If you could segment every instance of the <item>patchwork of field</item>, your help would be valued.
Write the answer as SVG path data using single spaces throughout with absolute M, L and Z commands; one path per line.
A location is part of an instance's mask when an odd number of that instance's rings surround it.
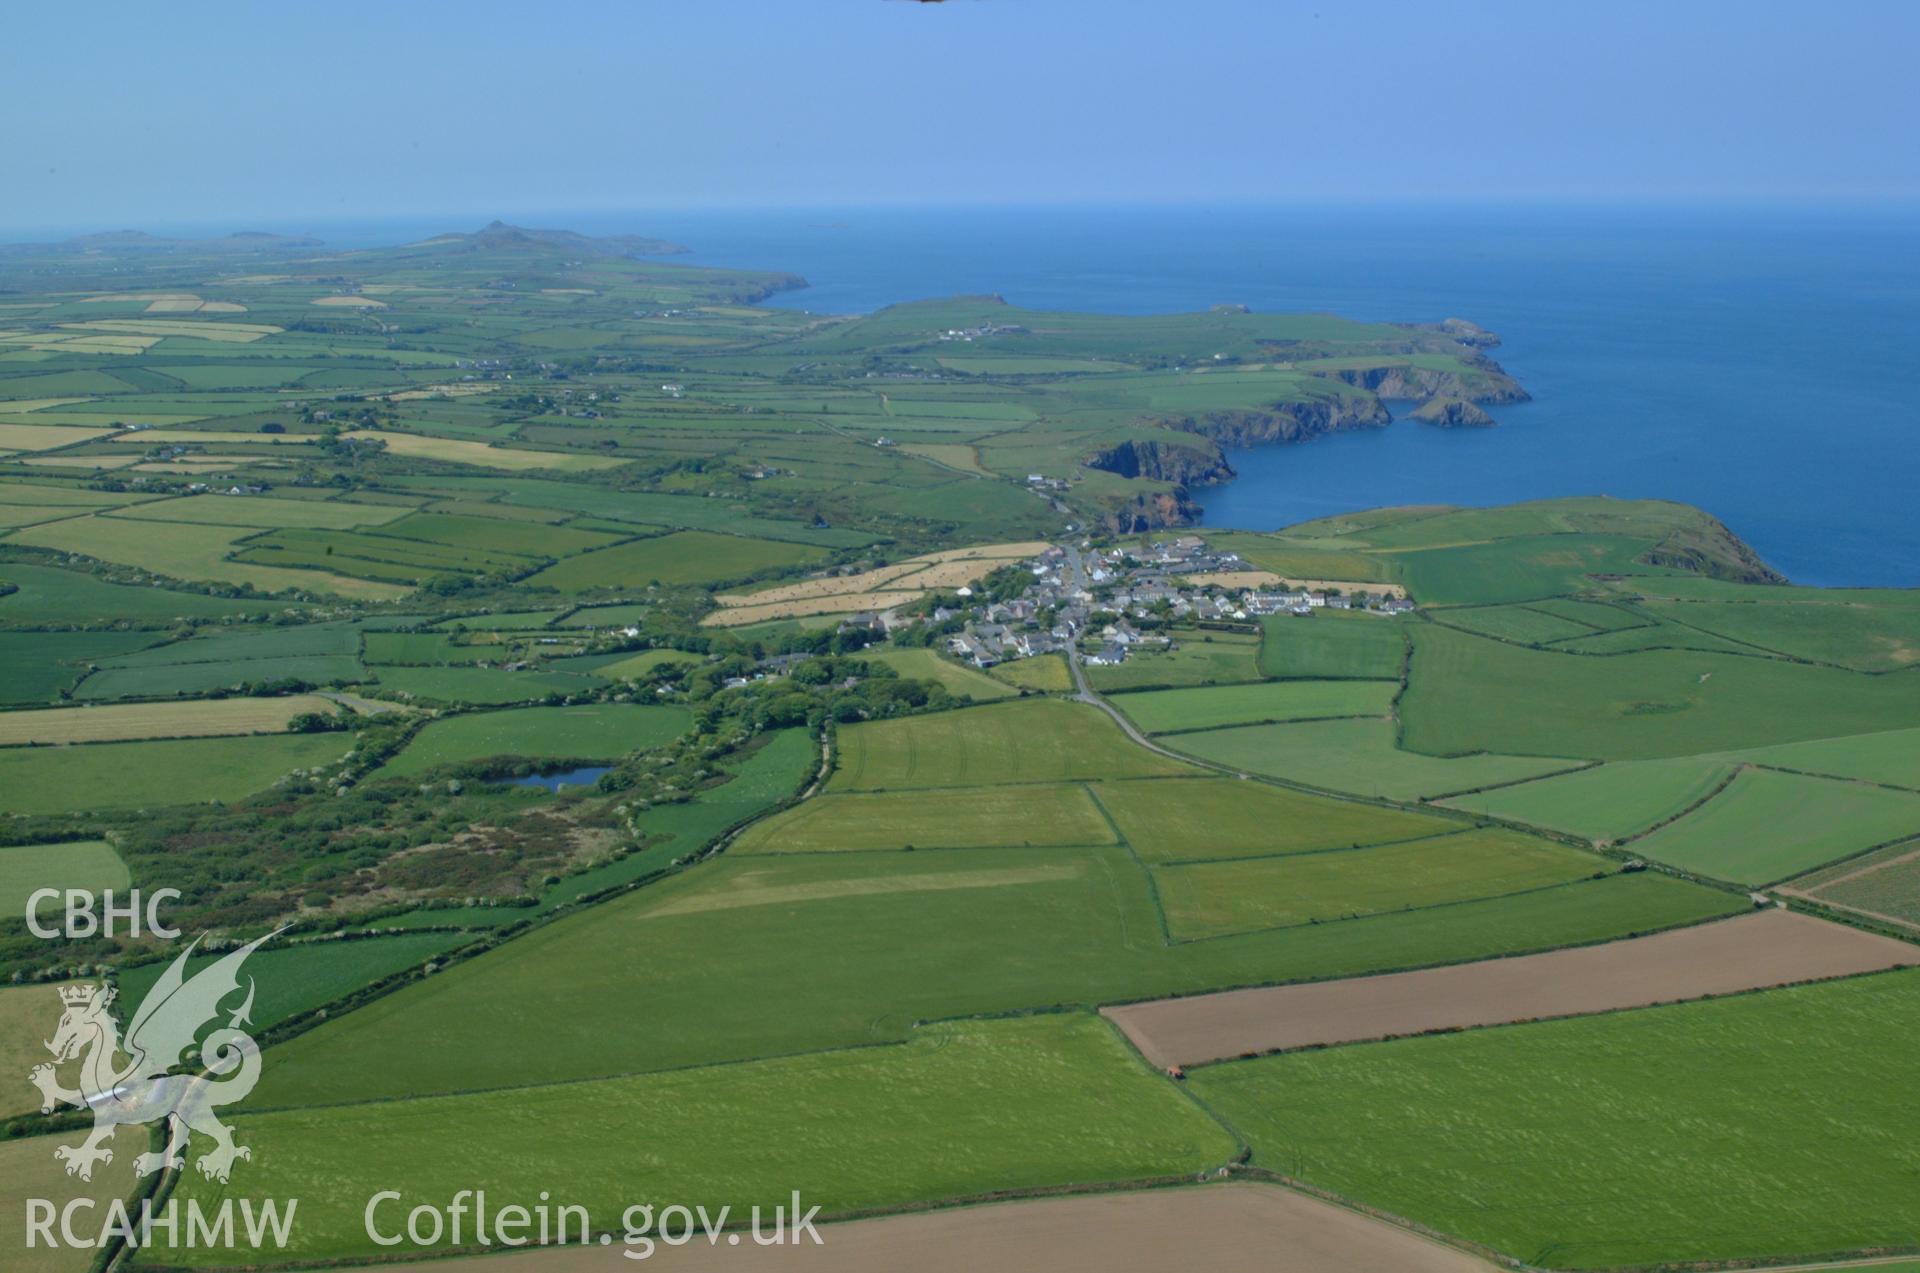
M 1465 829 L 1462 821 L 1353 801 L 1338 800 L 1254 781 L 1206 777 L 1171 780 L 1096 783 L 1091 788 L 1103 809 L 1140 859 L 1151 864 L 1206 861 L 1359 848 L 1445 835 Z
M 1152 880 L 1124 846 L 728 854 L 518 937 L 509 945 L 444 970 L 427 986 L 403 989 L 275 1048 L 257 1098 L 269 1107 L 323 1104 L 614 1075 L 904 1039 L 916 1021 L 1021 1011 L 1042 1003 L 1111 1003 L 1239 986 L 1346 976 L 1523 953 L 1659 930 L 1739 911 L 1744 899 L 1650 872 L 1607 875 L 1523 893 L 1170 945 Z M 506 1024 L 538 1047 L 499 1047 Z M 698 1030 L 660 1030 L 665 1019 L 698 1020 Z M 1256 862 L 1352 856 L 1338 852 Z
M 458 439 L 421 434 L 363 431 L 343 435 L 351 441 L 376 441 L 396 455 L 515 472 L 542 471 L 578 472 L 619 467 L 624 461 L 616 457 L 507 448 Z
M 1111 1273 L 1161 1273 L 1175 1267 L 1197 1273 L 1242 1273 L 1283 1249 L 1289 1273 L 1483 1273 L 1492 1266 L 1468 1254 L 1343 1207 L 1273 1185 L 1233 1182 L 1200 1188 L 1152 1190 L 1013 1202 L 819 1226 L 823 1244 L 788 1247 L 770 1262 L 765 1252 L 700 1242 L 676 1248 L 658 1247 L 648 1259 L 652 1265 L 688 1273 L 739 1273 L 777 1261 L 781 1273 L 889 1273 L 910 1267 L 925 1273 L 975 1273 L 980 1269 L 1099 1269 Z M 588 1246 L 485 1257 L 505 1272 L 604 1273 L 630 1263 L 618 1252 Z M 400 1273 L 411 1265 L 374 1265 L 375 1273 Z
M 234 689 L 244 685 L 300 680 L 316 685 L 353 682 L 364 678 L 356 655 L 363 625 L 350 622 L 280 626 L 251 626 L 157 644 L 141 650 L 99 658 L 73 694 L 86 699 L 153 698 Z
M 1836 668 L 1747 656 L 1672 650 L 1605 656 L 1577 656 L 1520 647 L 1429 624 L 1416 624 L 1409 687 L 1400 704 L 1408 747 L 1435 755 L 1478 750 L 1625 760 L 1685 755 L 1910 727 L 1920 708 L 1920 678 L 1900 675 L 1872 677 Z
M 1017 687 L 1040 693 L 1064 693 L 1072 689 L 1072 678 L 1064 656 L 1057 654 L 1046 654 L 995 665 L 988 673 L 995 679 Z
M 1738 759 L 1773 768 L 1854 779 L 1920 791 L 1920 727 L 1897 730 L 1746 749 L 1736 754 Z
M 199 702 L 136 704 L 0 713 L 0 746 L 40 745 L 282 732 L 293 717 L 306 713 L 334 714 L 334 703 L 313 695 L 294 695 L 280 698 L 238 698 Z
M 1090 683 L 1100 691 L 1121 691 L 1138 688 L 1239 683 L 1257 681 L 1261 674 L 1259 666 L 1260 639 L 1250 635 L 1209 631 L 1175 632 L 1175 647 L 1163 650 L 1149 645 L 1134 646 L 1125 662 L 1114 666 L 1091 666 L 1087 670 Z
M 1920 841 L 1908 841 L 1848 860 L 1793 881 L 1777 891 L 1803 896 L 1827 905 L 1914 927 L 1920 927 Z
M 1043 698 L 971 708 L 936 715 L 854 725 L 840 731 L 841 759 L 830 785 L 833 790 L 879 790 L 1066 781 L 1183 774 L 1190 768 L 1134 746 L 1111 720 L 1094 707 Z
M 444 704 L 500 705 L 543 699 L 552 693 L 567 694 L 589 691 L 596 683 L 590 677 L 546 670 L 516 671 L 474 667 L 405 667 L 385 666 L 377 669 L 377 691 L 405 699 Z
M 294 500 L 257 496 L 242 498 L 202 495 L 145 502 L 114 514 L 131 519 L 264 528 L 320 528 L 345 529 L 393 521 L 404 510 L 338 501 Z
M 94 1204 L 76 1210 L 76 1231 L 88 1240 L 98 1236 L 100 1227 L 88 1232 L 84 1220 L 91 1218 L 104 1228 L 109 1202 L 131 1196 L 135 1187 L 134 1153 L 120 1153 L 97 1170 L 90 1182 L 68 1175 L 54 1153 L 56 1146 L 75 1143 L 77 1137 L 69 1135 L 23 1137 L 0 1142 L 0 1189 L 9 1199 L 46 1199 L 58 1212 L 79 1201 Z M 9 1273 L 86 1273 L 98 1251 L 59 1243 L 51 1247 L 43 1240 L 29 1246 L 26 1207 L 18 1205 L 0 1209 L 0 1249 L 7 1250 Z M 37 988 L 58 1006 L 50 986 Z M 47 1059 L 43 1048 L 36 1062 Z M 24 992 L 11 990 L 0 993 L 11 995 Z
M 999 681 L 927 649 L 902 649 L 885 651 L 870 657 L 872 661 L 891 668 L 902 677 L 935 681 L 956 697 L 969 698 L 977 702 L 988 702 L 1014 695 L 1018 691 Z
M 1709 876 L 1755 885 L 1785 879 L 1846 856 L 1920 834 L 1920 793 L 1748 767 L 1740 771 L 1726 787 L 1689 814 L 1631 843 L 1635 853 Z
M 648 262 L 496 227 L 391 251 L 95 253 L 8 264 L 0 397 L 0 790 L 16 844 L 0 850 L 0 917 L 34 887 L 181 887 L 189 925 L 235 939 L 302 921 L 255 956 L 254 1026 L 279 1029 L 239 1130 L 256 1151 L 226 1188 L 184 1172 L 183 1198 L 301 1197 L 296 1263 L 374 1261 L 361 1210 L 375 1187 L 430 1201 L 484 1187 L 494 1208 L 548 1191 L 587 1203 L 606 1230 L 630 1201 L 785 1202 L 794 1186 L 829 1210 L 919 1208 L 1023 1190 L 1132 1190 L 851 1223 L 832 1267 L 953 1263 L 1458 1268 L 1473 1261 L 1358 1212 L 1251 1183 L 1139 1191 L 1213 1176 L 1236 1158 L 1547 1268 L 1785 1260 L 1920 1243 L 1912 1192 L 1911 1036 L 1920 1014 L 1912 946 L 1863 931 L 1920 926 L 1920 606 L 1909 591 L 1790 587 L 1713 518 L 1673 503 L 1593 499 L 1355 512 L 1271 533 L 1204 532 L 1248 564 L 1218 587 L 1302 583 L 1415 598 L 1395 617 L 1330 609 L 1211 629 L 1134 616 L 1175 641 L 1087 671 L 1122 719 L 1080 700 L 1058 654 L 978 670 L 940 652 L 957 624 L 886 638 L 841 618 L 974 590 L 1006 602 L 1034 558 L 1165 506 L 1172 484 L 1086 466 L 1089 456 L 1144 442 L 1215 461 L 1214 423 L 1294 409 L 1376 414 L 1375 377 L 1504 401 L 1518 395 L 1470 328 L 1232 312 L 1144 316 L 1045 314 L 974 296 L 835 318 L 756 304 L 795 278 Z M 13 921 L 0 952 L 20 980 L 111 967 L 125 1012 L 147 999 L 166 962 L 139 943 L 33 943 Z M 623 757 L 614 791 L 419 781 L 441 765 L 496 777 Z M 49 1033 L 50 981 L 0 994 L 17 1076 Z M 21 1121 L 0 1164 L 0 1193 L 61 1197 L 49 1152 L 16 1182 L 10 1162 L 47 1125 Z M 1751 904 L 1756 886 L 1862 917 L 1862 930 Z M 352 733 L 287 733 L 302 711 L 344 715 Z M 1081 638 L 1091 652 L 1112 601 L 1098 588 Z M 153 1254 L 144 1264 L 235 1262 L 205 1250 Z M 1182 1088 L 1148 1064 L 1207 1063 Z M 540 1261 L 626 1260 L 596 1245 Z
M 433 960 L 473 940 L 463 932 L 433 931 L 339 940 L 325 939 L 268 944 L 248 959 L 247 967 L 256 984 L 252 1023 L 262 1029 L 325 1006 L 365 986 Z M 136 1012 L 163 973 L 172 965 L 169 957 L 120 969 L 115 979 L 127 1013 Z M 219 959 L 219 954 L 195 955 L 188 960 L 187 973 L 191 976 Z
M 231 555 L 252 532 L 249 528 L 163 522 L 130 526 L 124 518 L 94 515 L 76 517 L 12 531 L 7 541 L 134 566 L 176 579 L 249 585 L 270 592 L 291 589 L 316 590 L 364 600 L 390 599 L 403 595 L 409 589 L 389 583 L 354 578 L 322 570 L 297 570 L 233 560 Z
M 1083 785 L 1063 784 L 1055 786 L 992 787 L 926 791 L 828 794 L 815 797 L 778 816 L 755 825 L 733 842 L 731 853 L 789 853 L 1051 845 L 1095 845 L 1116 843 L 1115 831 Z
M 988 545 L 925 554 L 859 573 L 830 575 L 743 593 L 722 593 L 715 598 L 722 608 L 704 619 L 709 625 L 732 626 L 813 615 L 887 609 L 915 601 L 932 591 L 955 589 L 975 582 L 999 567 L 1037 556 L 1049 546 L 1044 540 Z
M 1169 863 L 1153 872 L 1172 940 L 1189 941 L 1260 930 L 1314 924 L 1528 892 L 1597 877 L 1615 869 L 1603 859 L 1551 842 L 1500 829 L 1487 829 L 1371 847 L 1208 862 Z
M 225 1189 L 184 1177 L 180 1189 L 190 1198 L 299 1196 L 301 1222 L 287 1254 L 300 1259 L 378 1254 L 363 1225 L 367 1198 L 395 1178 L 432 1197 L 485 1187 L 491 1200 L 536 1204 L 543 1189 L 588 1209 L 594 1231 L 617 1230 L 620 1213 L 637 1197 L 687 1196 L 737 1208 L 788 1202 L 795 1181 L 807 1181 L 806 1200 L 830 1213 L 1015 1189 L 1199 1174 L 1231 1158 L 1235 1142 L 1218 1124 L 1140 1063 L 1108 1024 L 1089 1013 L 928 1026 L 902 1044 L 604 1080 L 596 1083 L 409 1101 L 403 1112 L 386 1103 L 243 1114 L 236 1123 L 255 1153 L 252 1169 Z M 556 1118 L 571 1129 L 565 1138 L 475 1136 L 477 1130 L 525 1120 L 544 1124 Z M 713 1155 L 711 1146 L 749 1123 L 759 1129 L 753 1155 Z M 635 1158 L 630 1135 L 637 1125 L 649 1128 L 647 1154 Z
M 1238 725 L 1362 716 L 1388 716 L 1399 687 L 1396 682 L 1334 681 L 1286 681 L 1258 684 L 1129 693 L 1115 702 L 1142 730 L 1151 733 L 1185 732 Z
M 690 530 L 638 540 L 567 559 L 531 577 L 527 584 L 577 594 L 600 590 L 639 591 L 651 584 L 709 584 L 789 567 L 816 560 L 824 555 L 821 549 L 799 544 L 754 539 Z
M 340 759 L 352 748 L 352 735 L 332 734 L 251 736 L 0 749 L 0 809 L 10 813 L 39 814 L 156 807 L 213 800 L 233 800 L 261 791 L 294 770 L 322 766 Z
M 1773 909 L 1674 931 L 1547 953 L 1341 981 L 1239 990 L 1103 1009 L 1153 1064 L 1193 1066 L 1237 1057 L 1619 1010 L 1712 997 L 1920 964 L 1920 947 L 1784 910 Z
M 1678 816 L 1710 797 L 1734 774 L 1734 762 L 1716 757 L 1683 757 L 1667 760 L 1615 762 L 1448 799 L 1443 803 L 1472 812 L 1529 823 L 1597 841 L 1621 841 Z
M 127 868 L 112 845 L 103 840 L 77 840 L 43 844 L 30 844 L 0 847 L 0 912 L 12 917 L 23 916 L 30 894 L 41 888 L 82 889 L 97 892 L 110 888 L 123 891 L 131 882 Z
M 1920 1026 L 1920 971 L 1907 970 L 1722 999 L 1231 1062 L 1195 1071 L 1189 1085 L 1254 1145 L 1253 1159 L 1316 1186 L 1536 1263 L 1578 1270 L 1703 1260 L 1816 1259 L 1843 1252 L 1910 1249 L 1920 1228 L 1920 1204 L 1903 1184 L 1918 1128 L 1910 1093 L 1919 1063 L 1902 1041 Z
M 1366 678 L 1398 680 L 1405 658 L 1406 643 L 1402 624 L 1381 616 L 1321 610 L 1309 620 L 1283 614 L 1262 619 L 1263 637 L 1260 653 L 1260 672 L 1266 676 L 1280 678 Z
M 1406 800 L 1429 799 L 1473 791 L 1579 767 L 1578 761 L 1512 755 L 1470 754 L 1441 758 L 1402 749 L 1396 745 L 1392 721 L 1352 719 L 1224 728 L 1176 735 L 1165 740 L 1167 745 L 1200 759 L 1332 790 L 1373 797 Z
M 577 707 L 536 707 L 460 715 L 430 722 L 381 770 L 384 776 L 412 775 L 442 765 L 470 763 L 497 756 L 608 759 L 668 742 L 687 727 L 689 716 L 677 707 L 597 704 Z

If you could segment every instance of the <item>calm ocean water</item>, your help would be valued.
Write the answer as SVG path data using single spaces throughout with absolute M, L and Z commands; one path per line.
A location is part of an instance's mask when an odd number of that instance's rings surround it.
M 1373 320 L 1473 319 L 1505 337 L 1495 355 L 1536 397 L 1533 403 L 1495 409 L 1497 429 L 1441 430 L 1412 424 L 1233 454 L 1239 481 L 1200 492 L 1208 524 L 1268 528 L 1331 513 L 1399 502 L 1489 504 L 1582 492 L 1688 501 L 1716 514 L 1797 582 L 1920 587 L 1920 444 L 1913 425 L 1920 394 L 1920 216 L 1896 213 L 1732 210 L 1200 209 L 1123 210 L 1068 209 L 547 215 L 538 221 L 590 231 L 658 234 L 695 246 L 694 262 L 797 271 L 813 284 L 772 303 L 822 312 L 866 311 L 895 301 L 966 292 L 997 292 L 1022 305 L 1130 313 L 1188 310 L 1231 301 L 1258 309 L 1324 311 Z M 409 225 L 311 227 L 333 242 L 391 241 L 449 227 L 443 219 Z

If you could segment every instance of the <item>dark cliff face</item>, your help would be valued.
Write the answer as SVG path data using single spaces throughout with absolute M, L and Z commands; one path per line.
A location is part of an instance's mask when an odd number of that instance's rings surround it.
M 1424 402 L 1438 397 L 1455 398 L 1474 403 L 1516 403 L 1530 400 L 1530 395 L 1502 371 L 1490 365 L 1470 375 L 1409 365 L 1395 365 L 1320 373 L 1346 384 L 1372 392 L 1380 397 Z
M 1434 398 L 1423 404 L 1412 413 L 1410 418 L 1428 425 L 1447 428 L 1476 427 L 1491 427 L 1496 423 L 1493 417 L 1479 406 L 1458 398 Z
M 1182 486 L 1207 485 L 1231 479 L 1236 475 L 1215 446 L 1205 448 L 1142 440 L 1131 440 L 1091 455 L 1085 461 L 1086 466 L 1130 478 L 1139 478 L 1176 483 Z
M 1355 428 L 1383 426 L 1391 422 L 1391 416 L 1376 398 L 1347 394 L 1336 398 L 1318 398 L 1303 402 L 1281 403 L 1257 410 L 1227 410 L 1196 416 L 1162 418 L 1162 425 L 1202 436 L 1222 446 L 1250 446 L 1268 443 L 1302 441 L 1331 432 Z
M 1141 533 L 1163 528 L 1193 525 L 1204 510 L 1189 499 L 1182 488 L 1167 492 L 1147 492 L 1110 510 L 1101 517 L 1101 522 L 1107 531 L 1115 535 Z
M 1202 445 L 1134 439 L 1088 456 L 1085 465 L 1124 477 L 1174 483 L 1174 490 L 1143 493 L 1103 514 L 1101 521 L 1112 533 L 1132 533 L 1193 524 L 1203 509 L 1188 497 L 1187 487 L 1215 484 L 1237 476 L 1220 451 L 1221 446 L 1241 446 L 1302 441 L 1340 430 L 1386 426 L 1392 417 L 1375 397 L 1351 394 L 1253 409 L 1212 412 L 1196 416 L 1164 417 L 1156 422 L 1163 427 L 1206 439 Z

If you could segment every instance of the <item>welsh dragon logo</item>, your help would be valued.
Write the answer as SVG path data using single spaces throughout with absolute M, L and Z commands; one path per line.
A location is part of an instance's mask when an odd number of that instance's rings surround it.
M 237 949 L 188 979 L 185 967 L 200 939 L 179 955 L 151 989 L 132 1018 L 123 1044 L 111 1008 L 115 992 L 102 984 L 61 987 L 65 1010 L 53 1039 L 45 1044 L 55 1062 L 36 1066 L 27 1077 L 42 1093 L 41 1113 L 50 1113 L 61 1103 L 93 1111 L 95 1124 L 84 1143 L 54 1149 L 69 1174 L 90 1181 L 95 1165 L 113 1160 L 108 1144 L 119 1127 L 170 1120 L 168 1143 L 161 1152 L 140 1153 L 134 1164 L 141 1175 L 183 1166 L 192 1131 L 213 1138 L 215 1148 L 196 1157 L 198 1167 L 205 1176 L 226 1183 L 236 1160 L 251 1158 L 250 1150 L 235 1143 L 231 1130 L 216 1117 L 215 1109 L 242 1100 L 254 1087 L 260 1074 L 259 1045 L 244 1031 L 255 997 L 250 977 L 245 1001 L 200 1043 L 200 1029 L 219 1017 L 221 1001 L 240 989 L 240 966 L 273 932 Z M 61 1087 L 55 1068 L 80 1058 L 79 1087 Z M 170 1073 L 198 1043 L 204 1072 L 191 1074 Z M 132 1059 L 121 1066 L 121 1053 Z

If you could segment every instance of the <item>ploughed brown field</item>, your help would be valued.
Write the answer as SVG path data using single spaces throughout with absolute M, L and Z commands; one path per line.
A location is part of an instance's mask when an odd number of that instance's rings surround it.
M 643 1263 L 624 1257 L 621 1245 L 538 1249 L 515 1254 L 436 1263 L 383 1265 L 371 1272 L 427 1269 L 512 1273 L 613 1273 L 621 1269 L 661 1268 L 680 1273 L 979 1273 L 983 1270 L 1099 1270 L 1103 1273 L 1245 1273 L 1252 1269 L 1283 1269 L 1290 1273 L 1489 1273 L 1492 1266 L 1467 1254 L 1370 1217 L 1275 1185 L 1231 1183 L 1017 1202 L 818 1226 L 824 1244 L 759 1248 L 744 1236 L 738 1246 L 709 1247 L 702 1237 L 686 1247 L 657 1249 Z
M 1920 947 L 1794 912 L 1773 909 L 1669 932 L 1583 947 L 1411 972 L 1218 993 L 1114 1007 L 1103 1010 L 1156 1066 L 1193 1065 L 1244 1055 L 1648 1006 L 1920 964 Z

